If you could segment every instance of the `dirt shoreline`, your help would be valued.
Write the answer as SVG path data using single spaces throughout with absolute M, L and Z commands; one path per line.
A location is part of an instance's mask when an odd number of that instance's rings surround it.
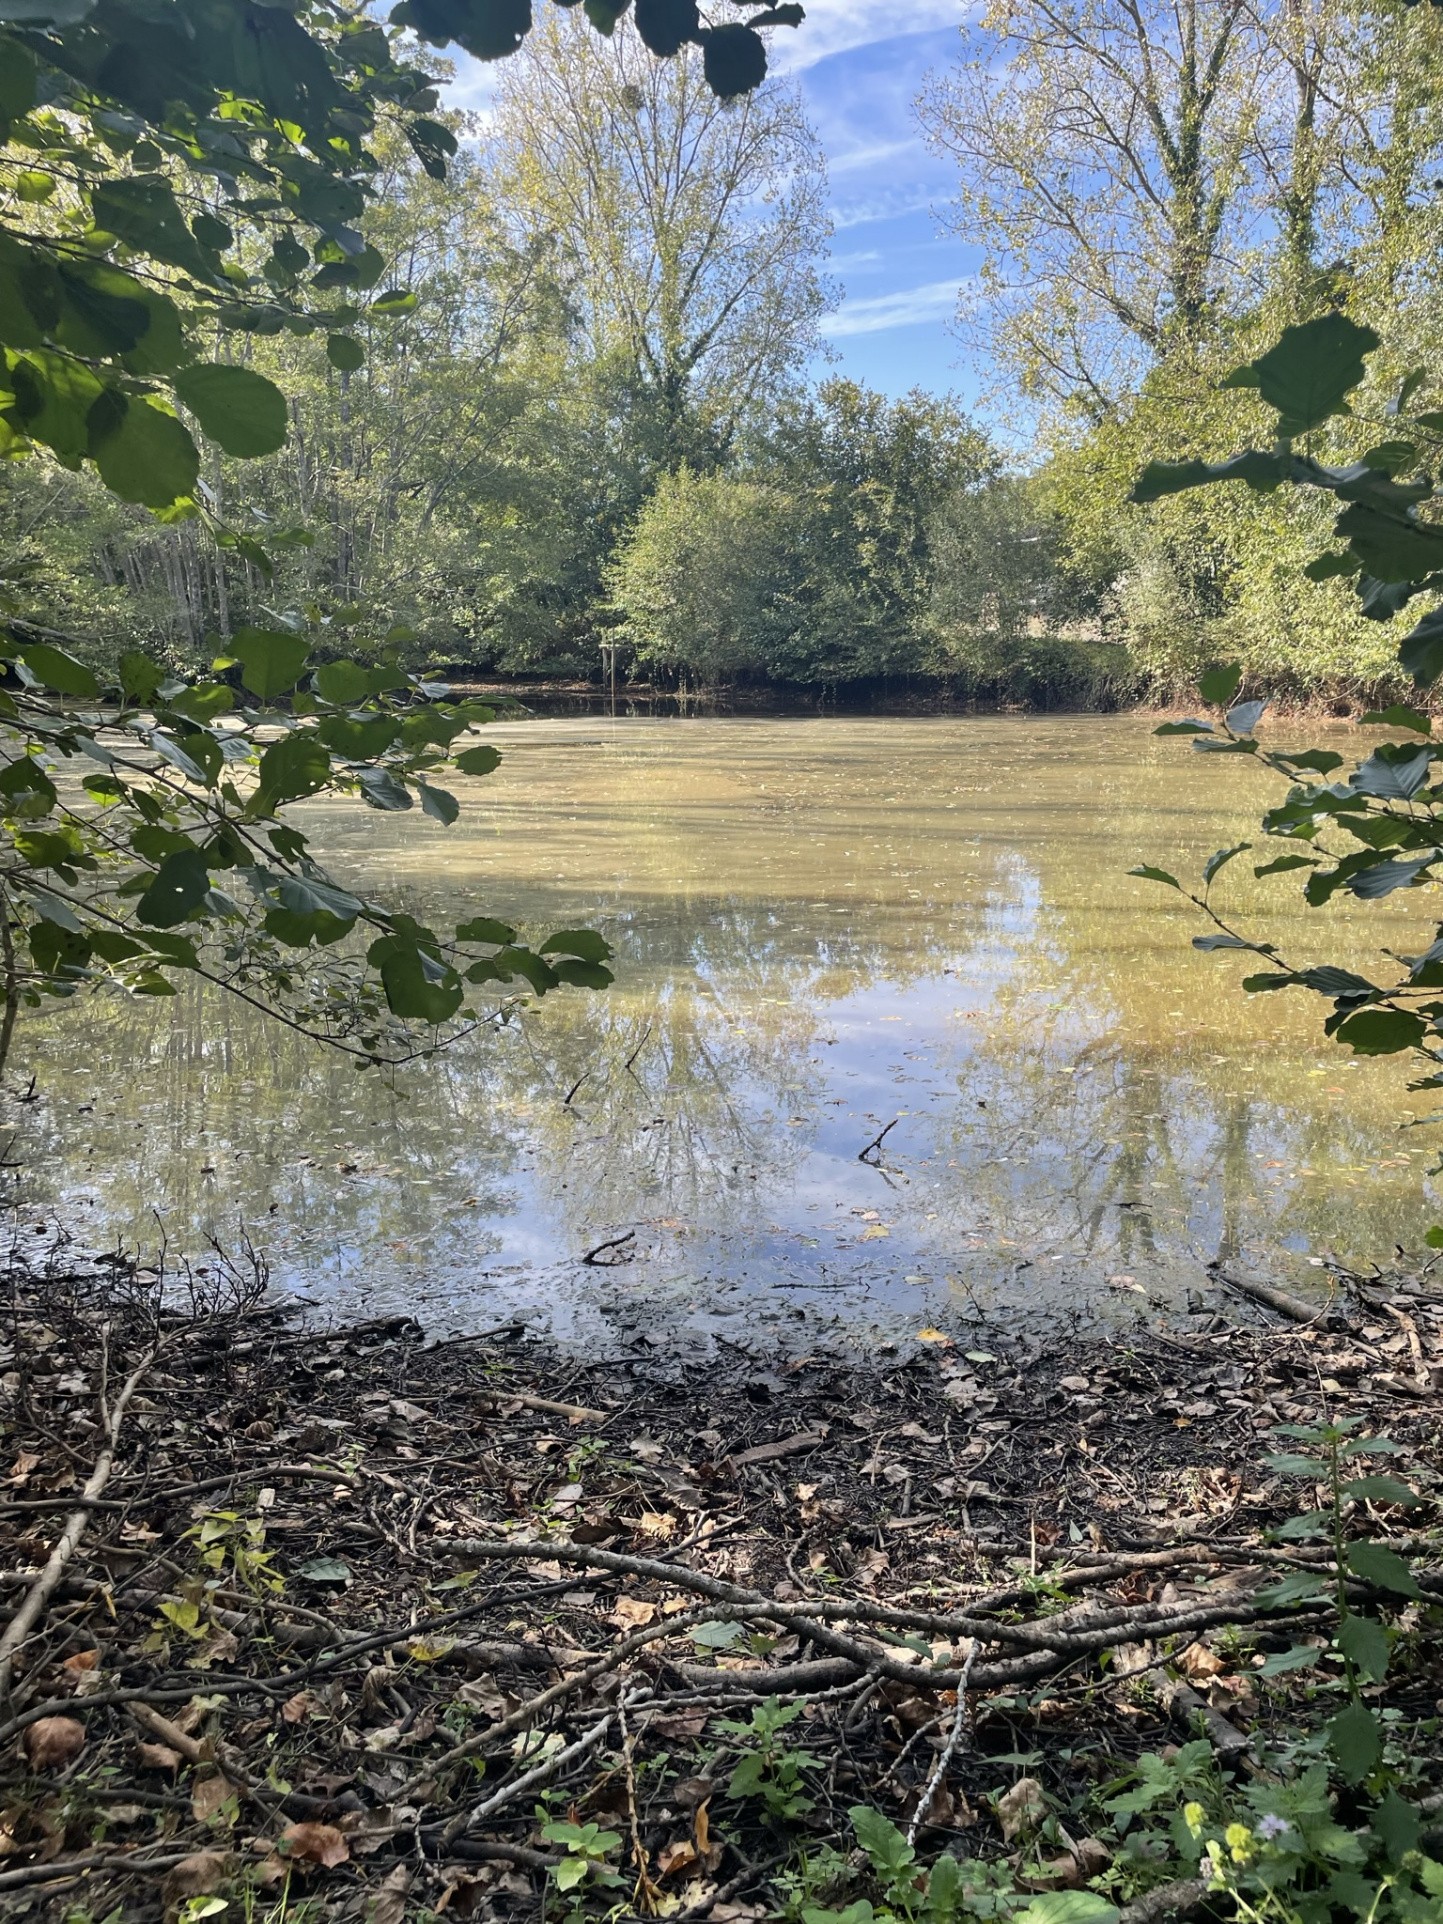
M 20 1649 L 0 1740 L 0 1883 L 9 1915 L 64 1919 L 82 1897 L 92 1917 L 157 1918 L 197 1891 L 294 1880 L 328 1918 L 386 1918 L 386 1893 L 467 1915 L 532 1916 L 554 1857 L 535 1810 L 611 1826 L 682 1916 L 742 1920 L 766 1915 L 777 1827 L 725 1797 L 718 1714 L 782 1695 L 803 1705 L 805 1741 L 831 1773 L 803 1832 L 830 1836 L 858 1795 L 903 1819 L 932 1779 L 960 1676 L 971 1691 L 972 1742 L 946 1765 L 926 1814 L 932 1848 L 996 1855 L 999 1759 L 1034 1750 L 1049 1794 L 1072 1796 L 1098 1765 L 1177 1738 L 1198 1715 L 1225 1746 L 1234 1709 L 1270 1715 L 1241 1655 L 1192 1688 L 1187 1671 L 1101 1686 L 1084 1627 L 1102 1608 L 1112 1644 L 1151 1655 L 1237 1618 L 1271 1648 L 1294 1636 L 1242 1593 L 1269 1565 L 1260 1532 L 1292 1511 L 1297 1495 L 1264 1465 L 1274 1425 L 1356 1410 L 1397 1437 L 1423 1474 L 1440 1470 L 1443 1297 L 1391 1286 L 1350 1311 L 1346 1326 L 1154 1330 L 1035 1346 L 927 1341 L 866 1366 L 814 1354 L 773 1366 L 740 1356 L 677 1376 L 643 1354 L 578 1358 L 511 1332 L 433 1343 L 405 1317 L 322 1331 L 264 1303 L 254 1276 L 220 1265 L 158 1288 L 115 1264 L 8 1274 L 1 1310 L 5 1493 L 0 1503 L 4 1611 L 28 1597 L 76 1513 L 84 1533 Z M 882 1617 L 985 1609 L 1001 1643 L 972 1645 L 943 1629 L 903 1644 Z M 96 1491 L 105 1405 L 155 1342 L 119 1425 L 114 1468 Z M 1405 1675 L 1392 1701 L 1418 1716 L 1439 1696 L 1440 1677 Z M 1016 1618 L 1073 1590 L 1084 1603 L 1044 1620 L 1018 1654 Z M 75 1752 L 49 1759 L 34 1737 L 47 1717 L 79 1733 Z M 536 1792 L 516 1792 L 531 1757 L 514 1728 L 550 1747 Z M 720 1641 L 695 1640 L 698 1589 L 712 1618 L 742 1617 Z M 489 1758 L 482 1802 L 466 1748 Z

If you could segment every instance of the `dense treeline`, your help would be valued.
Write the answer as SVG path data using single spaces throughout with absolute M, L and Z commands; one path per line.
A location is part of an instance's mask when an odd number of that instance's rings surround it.
M 412 665 L 459 664 L 509 675 L 596 675 L 611 644 L 631 671 L 670 686 L 758 680 L 823 687 L 939 673 L 966 690 L 1068 701 L 1077 695 L 1040 637 L 1055 591 L 1055 545 L 986 437 L 953 403 L 918 394 L 893 404 L 844 380 L 808 385 L 821 319 L 837 295 L 823 273 L 828 232 L 825 166 L 794 90 L 776 83 L 723 103 L 705 85 L 700 54 L 657 63 L 624 24 L 610 42 L 553 8 L 504 71 L 485 127 L 455 121 L 462 148 L 440 181 L 399 138 L 379 143 L 385 171 L 367 230 L 414 306 L 358 325 L 359 343 L 266 328 L 217 336 L 214 351 L 272 376 L 291 401 L 292 432 L 273 458 L 235 463 L 212 450 L 200 482 L 201 518 L 154 517 L 116 502 L 92 475 L 34 461 L 8 467 L 0 494 L 0 534 L 21 608 L 88 639 L 98 657 L 135 642 L 160 643 L 180 668 L 206 660 L 236 620 L 319 614 L 345 655 L 399 646 Z M 213 538 L 212 521 L 261 534 L 278 565 L 272 578 Z M 292 263 L 273 257 L 255 264 L 282 284 Z
M 1172 694 L 1223 655 L 1299 696 L 1375 692 L 1391 682 L 1393 644 L 1341 581 L 1302 579 L 1323 527 L 1306 501 L 1222 490 L 1135 510 L 1127 493 L 1152 455 L 1227 455 L 1255 429 L 1255 401 L 1218 383 L 1288 322 L 1340 304 L 1385 336 L 1379 386 L 1431 351 L 1435 335 L 1443 18 L 1397 0 L 1313 0 L 1260 12 L 1239 0 L 995 0 L 921 104 L 929 134 L 960 166 L 959 226 L 988 247 L 984 292 L 963 323 L 999 392 L 1031 402 L 1035 444 L 1005 456 L 955 403 L 917 393 L 894 403 L 844 380 L 809 382 L 829 304 L 826 168 L 795 91 L 780 83 L 723 103 L 705 85 L 700 54 L 656 63 L 624 21 L 609 41 L 553 8 L 504 71 L 485 123 L 452 122 L 462 147 L 442 181 L 395 135 L 367 227 L 415 304 L 360 323 L 359 342 L 275 330 L 217 334 L 213 352 L 271 375 L 291 400 L 292 434 L 271 459 L 239 462 L 208 452 L 197 518 L 155 517 L 115 501 L 94 476 L 31 460 L 0 470 L 0 561 L 20 609 L 87 639 L 99 657 L 143 640 L 194 666 L 239 619 L 322 618 L 342 654 L 399 648 L 412 666 L 459 665 L 503 675 L 596 677 L 613 647 L 624 671 L 670 686 L 766 681 L 828 690 L 922 677 L 957 695 L 1065 707 Z M 268 579 L 214 525 L 262 534 L 280 566 Z M 1352 459 L 1387 432 L 1350 422 L 1325 442 Z M 294 268 L 279 252 L 254 264 L 280 287 Z

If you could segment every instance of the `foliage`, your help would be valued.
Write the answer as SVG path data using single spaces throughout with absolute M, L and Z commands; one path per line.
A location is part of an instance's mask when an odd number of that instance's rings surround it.
M 314 665 L 309 639 L 286 629 L 238 629 L 214 680 L 181 682 L 139 650 L 124 655 L 112 685 L 51 641 L 27 640 L 8 654 L 20 686 L 4 697 L 6 730 L 18 746 L 0 779 L 6 845 L 0 867 L 5 898 L 9 1010 L 104 979 L 141 994 L 172 994 L 174 971 L 196 973 L 367 1063 L 426 1047 L 463 1009 L 469 990 L 521 979 L 539 994 L 563 982 L 604 987 L 606 944 L 590 932 L 560 932 L 531 950 L 496 919 L 468 914 L 448 936 L 337 885 L 316 860 L 306 833 L 283 817 L 288 805 L 328 793 L 353 796 L 382 811 L 420 809 L 443 826 L 455 820 L 460 805 L 431 778 L 448 761 L 467 776 L 487 774 L 500 758 L 490 746 L 454 747 L 460 737 L 495 712 L 389 668 L 341 660 Z
M 1247 450 L 1223 462 L 1152 463 L 1135 485 L 1142 502 L 1198 487 L 1239 481 L 1265 495 L 1287 485 L 1308 487 L 1335 498 L 1331 535 L 1338 544 L 1307 564 L 1313 578 L 1352 581 L 1362 613 L 1377 624 L 1394 622 L 1415 598 L 1443 588 L 1443 530 L 1421 512 L 1436 496 L 1434 481 L 1418 464 L 1443 431 L 1443 414 L 1413 405 L 1428 376 L 1410 373 L 1380 419 L 1350 404 L 1378 337 L 1338 314 L 1284 331 L 1269 353 L 1233 372 L 1231 384 L 1255 388 L 1277 419 L 1273 447 Z M 1256 737 L 1267 699 L 1238 700 L 1242 672 L 1235 664 L 1204 675 L 1201 693 L 1221 711 L 1221 720 L 1165 723 L 1159 733 L 1187 734 L 1200 752 L 1246 755 L 1289 783 L 1285 799 L 1262 818 L 1264 834 L 1298 846 L 1254 868 L 1257 875 L 1308 871 L 1303 897 L 1319 908 L 1340 891 L 1368 903 L 1431 884 L 1443 849 L 1443 783 L 1433 781 L 1432 719 L 1416 707 L 1399 703 L 1362 719 L 1410 739 L 1382 741 L 1339 780 L 1347 758 L 1332 748 L 1274 751 Z M 1211 904 L 1212 880 L 1247 844 L 1213 855 L 1191 900 L 1212 920 L 1216 932 L 1194 939 L 1199 948 L 1252 953 L 1267 965 L 1243 982 L 1250 994 L 1302 986 L 1333 1001 L 1324 1030 L 1362 1055 L 1416 1052 L 1425 1068 L 1414 1089 L 1443 1088 L 1443 949 L 1436 942 L 1412 957 L 1384 951 L 1387 980 L 1375 981 L 1350 970 L 1289 962 L 1273 943 L 1240 935 Z M 1443 675 L 1443 611 L 1436 607 L 1415 620 L 1405 616 L 1397 661 L 1421 690 Z M 1359 459 L 1341 466 L 1326 463 L 1293 445 L 1339 415 L 1347 415 L 1363 448 Z M 1166 871 L 1142 870 L 1169 887 L 1182 886 Z
M 770 1698 L 755 1706 L 749 1719 L 719 1719 L 718 1729 L 734 1740 L 741 1754 L 728 1779 L 727 1794 L 733 1798 L 757 1797 L 769 1817 L 784 1824 L 802 1817 L 815 1808 L 815 1799 L 806 1791 L 807 1773 L 819 1767 L 822 1759 L 781 1735 L 802 1715 L 803 1703 Z
M 232 460 L 258 460 L 280 449 L 291 421 L 286 394 L 241 351 L 249 338 L 325 336 L 326 360 L 344 382 L 366 359 L 358 324 L 372 334 L 415 307 L 414 291 L 380 284 L 386 259 L 358 229 L 381 165 L 376 148 L 382 121 L 405 137 L 426 175 L 441 179 L 456 145 L 427 74 L 398 58 L 396 36 L 324 0 L 286 11 L 235 0 L 158 14 L 120 1 L 100 14 L 64 9 L 54 25 L 29 6 L 1 12 L 8 207 L 0 233 L 0 432 L 12 457 L 40 449 L 64 470 L 90 466 L 111 495 L 205 529 L 260 577 L 275 573 L 269 548 L 220 519 L 217 490 L 202 487 L 199 436 Z M 538 993 L 565 980 L 599 986 L 609 979 L 598 937 L 565 933 L 533 952 L 497 919 L 468 916 L 449 938 L 334 885 L 282 810 L 323 793 L 352 794 L 383 810 L 414 807 L 449 824 L 459 804 L 429 779 L 467 729 L 493 711 L 450 701 L 389 663 L 316 662 L 299 618 L 240 625 L 207 680 L 175 678 L 154 654 L 131 649 L 97 671 L 60 644 L 63 637 L 13 604 L 4 661 L 17 688 L 0 698 L 3 733 L 5 1046 L 19 1005 L 103 977 L 140 993 L 170 993 L 172 971 L 195 971 L 369 1062 L 408 1052 L 412 1022 L 433 1036 L 463 1009 L 469 988 L 522 979 Z M 454 756 L 464 774 L 488 773 L 496 753 L 476 746 Z M 488 8 L 452 10 L 447 23 L 464 39 Z M 423 7 L 413 23 L 430 33 L 438 18 Z M 243 884 L 239 898 L 217 886 L 222 873 Z

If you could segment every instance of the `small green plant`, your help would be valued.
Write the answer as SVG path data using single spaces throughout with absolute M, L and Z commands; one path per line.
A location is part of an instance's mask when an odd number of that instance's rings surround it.
M 802 1715 L 802 1703 L 787 1705 L 772 1697 L 754 1708 L 750 1720 L 723 1719 L 718 1728 L 735 1739 L 742 1753 L 731 1774 L 727 1794 L 734 1798 L 754 1796 L 761 1799 L 768 1817 L 784 1823 L 805 1815 L 813 1809 L 815 1801 L 806 1791 L 806 1772 L 819 1766 L 821 1758 L 784 1740 L 781 1734 Z
M 1145 1755 L 1103 1806 L 1120 1840 L 1111 1865 L 1095 1882 L 1124 1900 L 1179 1879 L 1195 1880 L 1224 1901 L 1223 1914 L 1247 1924 L 1330 1924 L 1334 1918 L 1355 1917 L 1377 1924 L 1433 1924 L 1443 1915 L 1443 1867 L 1419 1852 L 1421 1822 L 1414 1808 L 1390 1788 L 1352 1829 L 1341 1823 L 1326 1767 L 1320 1759 L 1298 1769 L 1270 1768 L 1236 1789 L 1225 1782 L 1207 1744 L 1195 1741 L 1169 1757 Z
M 1329 1648 L 1340 1658 L 1347 1701 L 1328 1724 L 1328 1746 L 1346 1783 L 1359 1785 L 1375 1771 L 1383 1755 L 1383 1728 L 1377 1715 L 1363 1700 L 1363 1686 L 1381 1683 L 1391 1660 L 1393 1634 L 1380 1616 L 1357 1606 L 1351 1591 L 1359 1581 L 1402 1600 L 1419 1600 L 1421 1593 L 1408 1562 L 1393 1549 L 1350 1532 L 1351 1519 L 1359 1502 L 1378 1502 L 1412 1508 L 1422 1501 L 1414 1490 L 1394 1476 L 1368 1470 L 1361 1458 L 1402 1454 L 1400 1445 L 1385 1435 L 1358 1435 L 1362 1419 L 1350 1417 L 1319 1424 L 1279 1426 L 1273 1434 L 1300 1447 L 1271 1455 L 1265 1460 L 1277 1473 L 1322 1485 L 1326 1497 L 1322 1505 L 1290 1519 L 1273 1534 L 1283 1542 L 1325 1542 L 1332 1551 L 1332 1573 L 1306 1567 L 1287 1576 L 1261 1595 L 1268 1603 L 1314 1603 L 1331 1596 L 1339 1619 Z M 1264 1664 L 1264 1672 L 1313 1667 L 1325 1656 L 1323 1649 L 1301 1644 Z
M 985 1920 L 1010 1916 L 1025 1899 L 1016 1887 L 1010 1864 L 940 1855 L 928 1868 L 919 1863 L 916 1849 L 897 1825 L 874 1808 L 857 1804 L 847 1812 L 858 1844 L 866 1860 L 870 1895 L 858 1896 L 841 1908 L 825 1908 L 815 1898 L 844 1893 L 857 1882 L 847 1860 L 836 1853 L 816 1855 L 807 1880 L 795 1878 L 786 1915 L 806 1924 L 950 1924 L 963 1917 Z M 1101 1900 L 1093 1900 L 1104 1910 L 1112 1909 Z
M 591 1822 L 581 1824 L 563 1820 L 551 1820 L 542 1825 L 541 1835 L 545 1841 L 563 1846 L 564 1854 L 550 1875 L 556 1892 L 569 1898 L 568 1919 L 581 1916 L 581 1899 L 586 1890 L 597 1887 L 613 1888 L 622 1884 L 622 1877 L 606 1859 L 623 1844 L 621 1835 Z
M 267 1549 L 265 1525 L 262 1517 L 245 1517 L 236 1512 L 216 1511 L 206 1514 L 186 1536 L 197 1545 L 201 1564 L 216 1577 L 227 1578 L 237 1587 L 256 1593 L 280 1594 L 284 1589 L 284 1581 L 274 1567 L 274 1553 Z

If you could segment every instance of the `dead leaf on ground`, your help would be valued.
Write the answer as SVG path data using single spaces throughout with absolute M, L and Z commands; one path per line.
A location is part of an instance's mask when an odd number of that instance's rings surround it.
M 139 1741 L 136 1745 L 136 1752 L 142 1764 L 150 1769 L 170 1771 L 176 1771 L 184 1760 L 180 1752 L 168 1745 Z
M 668 1843 L 661 1848 L 655 1860 L 656 1873 L 660 1877 L 667 1877 L 689 1869 L 698 1862 L 698 1851 L 690 1838 L 681 1838 Z
M 997 1798 L 996 1810 L 1004 1841 L 1011 1842 L 1040 1826 L 1047 1813 L 1046 1797 L 1041 1784 L 1035 1778 L 1023 1777 Z
M 39 1770 L 59 1768 L 71 1763 L 86 1743 L 86 1727 L 76 1719 L 65 1716 L 52 1716 L 37 1720 L 26 1729 L 24 1740 L 25 1755 L 32 1768 Z
M 611 1619 L 619 1628 L 637 1628 L 650 1624 L 657 1616 L 657 1606 L 652 1602 L 623 1595 L 617 1601 Z
M 301 1821 L 290 1824 L 282 1833 L 276 1848 L 281 1857 L 290 1863 L 298 1862 L 333 1868 L 347 1861 L 351 1855 L 347 1841 L 340 1830 L 333 1825 L 311 1821 Z
M 173 1916 L 183 1901 L 190 1897 L 216 1895 L 226 1887 L 232 1874 L 233 1862 L 228 1853 L 212 1850 L 195 1852 L 184 1858 L 167 1872 L 162 1887 L 162 1895 L 167 1915 Z
M 366 1911 L 366 1924 L 402 1924 L 410 1882 L 410 1870 L 404 1865 L 397 1865 L 383 1881 L 379 1889 L 371 1898 Z
M 197 1822 L 210 1823 L 222 1818 L 229 1823 L 235 1823 L 238 1811 L 234 1788 L 224 1776 L 217 1773 L 199 1777 L 192 1783 L 191 1798 L 192 1813 Z M 226 1812 L 226 1805 L 230 1804 L 230 1812 Z
M 39 1454 L 22 1450 L 17 1455 L 7 1479 L 11 1485 L 17 1488 L 23 1488 L 34 1470 L 40 1465 L 41 1459 Z
M 1195 1641 L 1182 1651 L 1177 1661 L 1191 1682 L 1203 1682 L 1218 1675 L 1227 1667 L 1223 1659 L 1203 1643 Z
M 286 1700 L 281 1709 L 281 1715 L 284 1722 L 290 1725 L 297 1725 L 307 1720 L 317 1708 L 317 1699 L 311 1691 L 301 1691 Z

